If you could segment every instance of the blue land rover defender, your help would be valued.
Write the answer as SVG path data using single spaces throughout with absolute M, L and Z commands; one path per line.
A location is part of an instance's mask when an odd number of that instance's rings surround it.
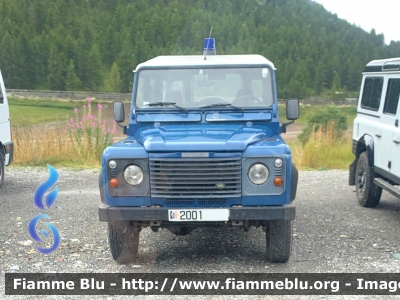
M 192 56 L 160 56 L 138 65 L 135 71 L 131 106 L 128 125 L 122 127 L 127 138 L 107 148 L 102 155 L 102 171 L 99 182 L 102 204 L 99 208 L 99 220 L 108 223 L 108 234 L 110 247 L 113 258 L 120 263 L 134 262 L 138 253 L 139 233 L 143 227 L 149 227 L 154 231 L 165 228 L 177 235 L 187 235 L 195 228 L 213 226 L 239 226 L 247 231 L 251 227 L 261 227 L 266 233 L 266 246 L 267 258 L 272 262 L 286 262 L 290 257 L 292 236 L 292 221 L 295 217 L 295 207 L 292 203 L 296 195 L 298 172 L 292 162 L 291 150 L 280 135 L 299 115 L 299 100 L 288 100 L 286 104 L 286 118 L 292 121 L 282 124 L 279 121 L 274 64 L 261 55 L 213 55 L 207 54 Z M 120 124 L 126 120 L 123 103 L 114 102 L 114 119 Z

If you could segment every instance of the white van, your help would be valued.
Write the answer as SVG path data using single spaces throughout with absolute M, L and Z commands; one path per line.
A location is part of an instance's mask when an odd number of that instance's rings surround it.
M 5 86 L 4 84 L 2 75 L 0 70 L 0 188 L 4 180 L 4 167 L 12 163 L 13 157 L 13 144 L 11 138 L 11 129 L 9 111 L 8 103 L 7 99 Z

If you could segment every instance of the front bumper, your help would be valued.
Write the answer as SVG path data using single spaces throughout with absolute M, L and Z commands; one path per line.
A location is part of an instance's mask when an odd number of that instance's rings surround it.
M 119 207 L 101 206 L 98 208 L 99 220 L 105 222 L 117 220 L 142 221 L 164 221 L 168 222 L 168 210 L 173 208 L 155 207 Z M 229 221 L 253 221 L 276 220 L 295 220 L 295 206 L 291 204 L 281 206 L 246 207 L 241 207 L 229 208 Z M 195 208 L 179 208 L 180 210 L 185 209 L 200 209 L 197 207 Z
M 6 165 L 10 165 L 12 163 L 14 154 L 14 146 L 12 142 L 8 142 L 10 143 L 4 143 L 5 152 L 6 156 L 8 153 L 9 155 L 8 163 L 6 160 Z

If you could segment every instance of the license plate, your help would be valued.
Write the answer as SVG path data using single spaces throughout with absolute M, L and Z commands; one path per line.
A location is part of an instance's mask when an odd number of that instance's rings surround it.
M 176 221 L 180 222 L 189 221 L 229 221 L 229 209 L 195 209 L 197 210 L 191 209 L 182 209 L 180 210 L 168 210 L 169 221 Z

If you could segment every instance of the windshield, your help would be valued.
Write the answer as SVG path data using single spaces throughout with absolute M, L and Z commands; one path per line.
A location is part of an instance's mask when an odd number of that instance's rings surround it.
M 166 102 L 173 103 L 182 108 L 204 108 L 215 105 L 219 107 L 228 107 L 233 106 L 241 108 L 252 107 L 270 107 L 273 103 L 273 96 L 271 70 L 267 68 L 220 68 L 210 69 L 183 69 L 143 70 L 138 73 L 138 87 L 136 95 L 136 108 L 142 108 L 146 107 L 170 109 L 175 107 L 168 105 L 158 105 L 162 102 Z

